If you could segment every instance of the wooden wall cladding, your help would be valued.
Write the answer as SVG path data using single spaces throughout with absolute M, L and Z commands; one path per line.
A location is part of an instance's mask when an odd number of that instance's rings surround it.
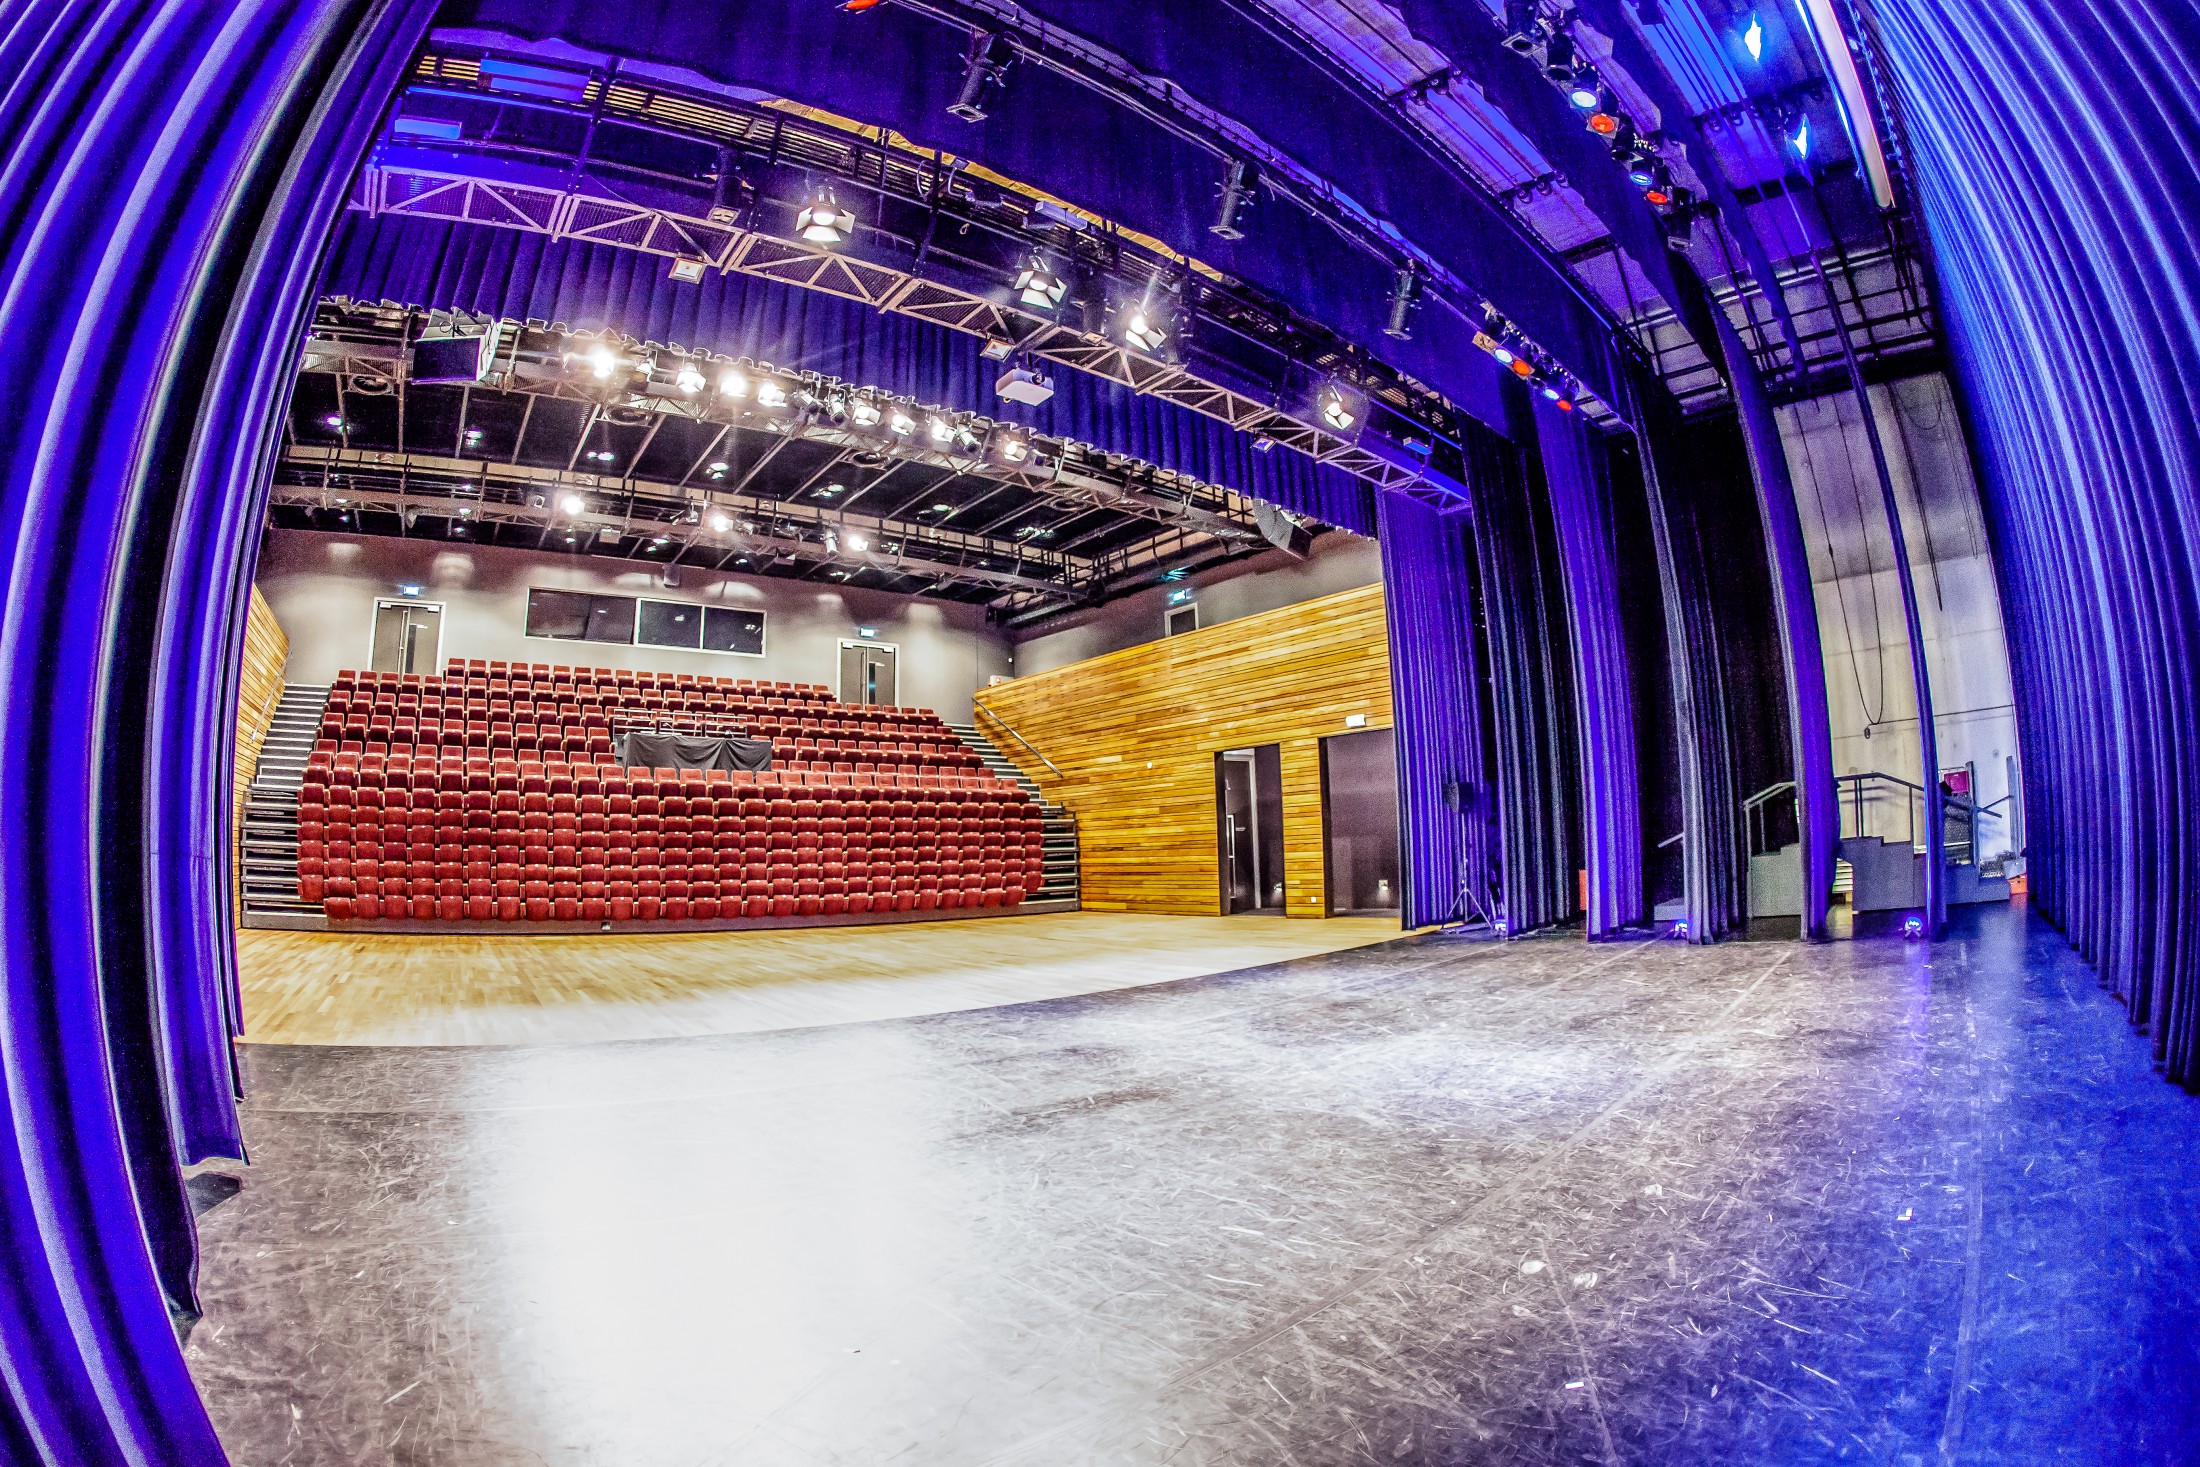
M 239 686 L 236 738 L 232 771 L 232 884 L 236 911 L 241 917 L 241 844 L 245 801 L 257 760 L 282 693 L 289 648 L 288 639 L 256 585 L 251 591 Z
M 1371 585 L 1161 640 L 985 689 L 978 694 L 979 727 L 1047 793 L 1079 818 L 1084 906 L 1092 909 L 1215 915 L 1221 910 L 1213 756 L 1224 749 L 1279 743 L 1284 796 L 1286 911 L 1293 917 L 1326 915 L 1319 739 L 1347 731 L 1347 716 L 1364 715 L 1367 729 L 1392 726 L 1392 702 L 1383 587 Z M 1003 720 L 1061 770 L 1052 771 L 994 720 Z

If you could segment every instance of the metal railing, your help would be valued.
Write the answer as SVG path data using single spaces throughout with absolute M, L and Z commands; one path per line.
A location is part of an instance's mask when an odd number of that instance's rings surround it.
M 1901 840 L 1917 849 L 1927 791 L 1918 783 L 1883 772 L 1873 771 L 1835 777 L 1840 838 L 1894 839 L 1899 827 Z M 1943 858 L 1958 865 L 1975 862 L 1980 822 L 2005 819 L 2000 809 L 2008 797 L 1983 806 L 1968 796 L 1943 792 Z M 1780 812 L 1793 812 L 1795 783 L 1788 781 L 1765 787 L 1743 801 L 1743 811 L 1750 833 L 1750 854 L 1759 856 L 1780 848 L 1771 824 Z
M 974 711 L 997 724 L 1044 765 L 1058 778 L 1064 777 L 1060 769 L 1001 716 L 982 705 L 974 705 Z

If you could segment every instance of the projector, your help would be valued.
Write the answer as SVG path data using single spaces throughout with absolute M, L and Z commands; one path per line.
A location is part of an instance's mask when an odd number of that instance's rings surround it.
M 1029 405 L 1043 404 L 1053 396 L 1055 390 L 1051 378 L 1028 368 L 1016 367 L 1002 374 L 996 381 L 996 393 L 1007 400 Z

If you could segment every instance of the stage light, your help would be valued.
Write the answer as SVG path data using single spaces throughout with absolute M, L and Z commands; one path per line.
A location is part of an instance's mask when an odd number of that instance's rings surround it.
M 855 222 L 853 214 L 839 206 L 831 187 L 819 187 L 796 215 L 796 229 L 801 238 L 810 242 L 828 245 L 840 243 L 852 232 Z
M 755 201 L 755 186 L 741 171 L 732 148 L 721 148 L 718 153 L 711 197 L 706 216 L 713 223 L 730 226 L 737 225 L 744 210 Z M 696 267 L 694 279 L 701 280 L 703 261 L 691 261 Z
M 1544 63 L 1545 75 L 1554 82 L 1565 84 L 1573 79 L 1576 67 L 1576 47 L 1569 33 L 1561 29 L 1552 32 L 1545 46 Z
M 1803 116 L 1798 121 L 1795 129 L 1788 139 L 1798 159 L 1807 159 L 1811 142 L 1811 131 L 1808 116 Z
M 1142 351 L 1157 352 L 1167 340 L 1167 333 L 1156 324 L 1142 308 L 1131 312 L 1122 330 L 1126 343 Z
M 711 478 L 723 478 L 729 470 L 729 465 L 725 462 L 719 461 L 709 464 L 706 471 Z
M 1692 235 L 1694 216 L 1694 196 L 1690 190 L 1676 186 L 1671 191 L 1665 219 L 1669 242 L 1677 245 L 1686 243 Z
M 905 408 L 897 405 L 888 413 L 887 425 L 894 434 L 906 436 L 912 433 L 916 427 L 916 421 Z
M 881 420 L 881 411 L 874 400 L 868 397 L 858 397 L 850 404 L 850 415 L 853 422 L 860 427 L 869 427 L 877 425 Z
M 869 549 L 869 542 L 859 534 L 850 531 L 845 537 L 845 545 L 851 551 L 860 553 Z
M 608 348 L 600 344 L 591 348 L 586 355 L 586 360 L 593 375 L 600 380 L 609 379 L 617 365 L 617 356 Z
M 1413 311 L 1418 302 L 1421 286 L 1418 270 L 1411 261 L 1396 272 L 1390 298 L 1388 317 L 1382 331 L 1387 335 L 1398 340 L 1407 340 L 1411 338 L 1410 322 Z
M 935 503 L 929 507 L 931 512 L 941 514 L 953 514 L 953 506 L 945 503 Z
M 1506 32 L 1503 40 L 1506 47 L 1523 56 L 1532 54 L 1543 38 L 1535 0 L 1505 0 L 1504 13 Z
M 1922 937 L 1924 933 L 1924 924 L 1921 918 L 1914 916 L 1905 917 L 1903 928 L 1905 937 L 1914 940 Z
M 709 516 L 708 525 L 713 532 L 722 534 L 731 529 L 732 523 L 730 517 L 721 512 L 715 512 Z
M 1491 355 L 1502 365 L 1511 366 L 1518 360 L 1515 354 L 1510 348 L 1500 343 L 1493 347 Z
M 946 108 L 950 113 L 971 123 L 983 122 L 988 115 L 984 103 L 987 93 L 1002 81 L 1015 53 L 1008 36 L 974 33 L 964 76 L 955 100 Z
M 1567 84 L 1567 99 L 1576 109 L 1585 113 L 1594 112 L 1599 104 L 1600 80 L 1594 69 L 1585 66 L 1579 68 Z
M 1637 132 L 1632 121 L 1623 116 L 1616 119 L 1612 130 L 1607 135 L 1614 157 L 1622 162 L 1634 156 L 1639 149 Z
M 1357 420 L 1340 389 L 1333 385 L 1324 390 L 1319 401 L 1319 410 L 1324 421 L 1339 431 L 1349 430 Z
M 1607 137 L 1614 136 L 1623 122 L 1616 92 L 1607 84 L 1599 82 L 1592 105 L 1585 109 L 1589 114 L 1585 123 L 1591 131 Z
M 458 511 L 460 518 L 469 518 L 473 515 L 474 511 L 471 506 L 461 506 Z
M 1558 386 L 1554 382 L 1546 381 L 1541 386 L 1542 395 L 1549 401 L 1556 402 L 1561 400 L 1563 394 Z
M 465 441 L 469 444 L 478 444 L 482 439 L 483 435 L 481 430 L 475 429 L 468 429 L 465 434 Z
M 746 396 L 750 389 L 750 382 L 746 375 L 737 369 L 729 369 L 720 376 L 718 387 L 719 395 L 729 398 L 741 398 Z
M 568 493 L 559 500 L 559 506 L 563 513 L 569 515 L 577 515 L 583 512 L 585 508 L 585 503 L 580 496 Z
M 1656 182 L 1661 163 L 1655 156 L 1638 147 L 1637 151 L 1622 159 L 1629 181 L 1639 189 L 1649 190 Z
M 953 426 L 947 418 L 932 415 L 927 422 L 928 434 L 935 443 L 944 444 L 953 438 Z
M 1565 412 L 1575 412 L 1575 403 L 1568 397 L 1562 396 L 1557 399 L 1556 404 L 1558 409 Z
M 1060 304 L 1066 293 L 1066 282 L 1046 269 L 1042 260 L 1036 256 L 1017 276 L 1014 287 L 1021 302 L 1028 306 L 1051 310 Z
M 1759 15 L 1754 11 L 1749 14 L 1747 26 L 1742 35 L 1743 43 L 1752 61 L 1761 61 L 1763 53 L 1764 32 Z
M 692 362 L 684 362 L 678 369 L 675 375 L 675 386 L 680 392 L 691 395 L 699 393 L 705 385 L 706 380 L 700 369 Z
M 1645 186 L 1645 201 L 1662 208 L 1670 204 L 1674 198 L 1669 168 L 1661 161 L 1652 166 L 1650 181 Z
M 786 391 L 782 385 L 770 379 L 764 379 L 756 384 L 756 398 L 759 405 L 768 408 L 777 408 L 785 406 L 788 400 Z
M 330 414 L 323 418 L 324 425 L 331 429 L 342 431 L 346 426 L 345 418 L 338 414 Z
M 1248 160 L 1236 159 L 1231 162 L 1219 195 L 1218 214 L 1209 232 L 1230 241 L 1244 238 L 1240 217 L 1255 203 L 1259 179 L 1258 166 Z
M 1509 366 L 1515 375 L 1525 379 L 1534 376 L 1536 369 L 1533 364 L 1524 358 L 1515 356 Z

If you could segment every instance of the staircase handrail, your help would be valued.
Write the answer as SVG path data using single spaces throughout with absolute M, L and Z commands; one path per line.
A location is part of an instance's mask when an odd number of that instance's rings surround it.
M 996 723 L 1059 778 L 1065 777 L 1060 769 L 1016 729 L 997 713 L 981 704 L 973 704 L 974 711 L 990 719 Z

